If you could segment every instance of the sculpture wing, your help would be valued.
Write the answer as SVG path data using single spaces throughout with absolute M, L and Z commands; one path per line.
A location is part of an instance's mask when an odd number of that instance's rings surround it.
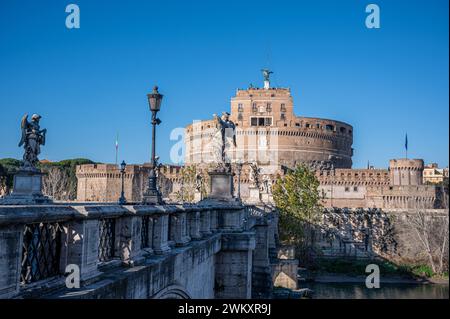
M 21 128 L 22 134 L 21 139 L 18 146 L 20 147 L 25 143 L 26 137 L 26 130 L 29 124 L 27 118 L 28 120 L 28 114 L 25 114 L 22 119 L 21 122 Z

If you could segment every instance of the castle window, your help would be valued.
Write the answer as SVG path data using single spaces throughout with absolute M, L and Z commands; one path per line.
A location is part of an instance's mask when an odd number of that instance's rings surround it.
M 281 103 L 281 106 L 280 111 L 282 112 L 286 112 L 286 108 L 284 103 Z
M 316 126 L 319 130 L 321 127 L 320 123 L 317 123 Z
M 345 133 L 346 129 L 344 127 L 340 127 L 340 131 L 341 133 Z
M 272 118 L 270 117 L 251 117 L 250 122 L 251 122 L 251 126 L 262 126 L 260 127 L 267 126 L 271 126 L 272 124 Z
M 272 110 L 271 103 L 267 103 L 266 110 L 268 112 L 272 112 Z
M 349 130 L 349 135 L 353 134 L 352 133 L 352 130 Z
M 345 192 L 349 192 L 350 191 L 349 187 L 345 187 Z
M 243 107 L 242 103 L 239 103 L 238 106 L 238 112 L 243 112 Z
M 353 189 L 354 192 L 357 192 L 358 191 L 358 187 L 356 186 L 354 186 Z
M 285 113 L 281 113 L 280 115 L 280 119 L 282 120 L 286 120 Z
M 243 120 L 243 116 L 242 113 L 239 113 L 238 116 L 238 120 L 241 121 Z
M 253 103 L 252 106 L 252 110 L 255 114 L 256 113 L 258 109 L 257 110 L 257 106 L 256 103 Z
M 331 131 L 335 130 L 334 129 L 334 126 L 329 124 L 327 125 L 326 126 L 326 130 Z
M 258 118 L 258 126 L 264 126 L 265 124 L 265 119 L 263 118 Z
M 295 123 L 295 126 L 300 127 L 300 123 Z

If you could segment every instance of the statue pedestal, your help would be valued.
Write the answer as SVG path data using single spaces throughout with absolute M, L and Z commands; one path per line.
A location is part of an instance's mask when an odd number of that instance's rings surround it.
M 249 189 L 249 196 L 247 200 L 248 202 L 253 203 L 260 203 L 261 201 L 261 197 L 260 190 L 258 187 L 254 186 L 251 186 L 247 189 Z
M 51 199 L 46 196 L 42 195 L 42 176 L 45 174 L 39 171 L 29 170 L 31 171 L 24 170 L 20 170 L 14 175 L 13 186 L 13 190 L 11 194 L 6 196 L 0 200 L 0 204 L 9 205 L 23 205 L 44 204 L 51 203 Z
M 233 200 L 233 177 L 231 172 L 221 171 L 209 171 L 210 181 L 210 193 L 208 198 L 212 199 L 225 200 Z
M 272 203 L 273 201 L 273 199 L 272 194 L 266 192 L 261 194 L 261 201 L 265 203 Z
M 198 191 L 195 191 L 194 194 L 194 202 L 198 202 L 202 200 L 203 199 L 202 197 L 202 193 Z

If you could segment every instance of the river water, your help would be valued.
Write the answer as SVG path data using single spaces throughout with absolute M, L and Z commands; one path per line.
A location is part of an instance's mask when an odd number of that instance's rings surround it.
M 366 288 L 365 284 L 355 283 L 315 283 L 302 283 L 301 288 L 311 288 L 314 292 L 312 296 L 313 299 L 449 299 L 449 284 L 381 284 L 379 288 L 370 289 Z

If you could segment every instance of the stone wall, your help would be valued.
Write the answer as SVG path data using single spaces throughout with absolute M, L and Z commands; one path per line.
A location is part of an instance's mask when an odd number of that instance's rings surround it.
M 272 209 L 264 210 L 248 207 L 236 201 L 224 202 L 208 200 L 196 205 L 132 205 L 100 204 L 83 205 L 63 204 L 24 206 L 0 205 L 0 298 L 131 298 L 135 299 L 156 298 L 265 298 L 272 294 L 272 268 L 277 264 L 268 259 L 270 249 L 276 248 L 277 219 Z M 81 288 L 75 289 L 66 288 L 64 274 L 68 265 L 76 265 L 80 272 Z M 37 250 L 32 247 L 43 243 L 44 250 Z M 257 278 L 253 278 L 253 273 L 258 274 Z
M 365 258 L 380 257 L 400 263 L 410 263 L 427 262 L 423 247 L 407 220 L 412 217 L 418 211 L 399 209 L 384 210 L 376 209 L 342 209 L 332 208 L 325 210 L 322 216 L 322 220 L 317 232 L 318 244 L 321 249 L 320 256 L 330 258 L 342 257 L 347 258 Z M 431 219 L 436 219 L 437 223 L 444 218 L 448 218 L 448 210 L 440 209 L 426 209 L 422 211 Z

